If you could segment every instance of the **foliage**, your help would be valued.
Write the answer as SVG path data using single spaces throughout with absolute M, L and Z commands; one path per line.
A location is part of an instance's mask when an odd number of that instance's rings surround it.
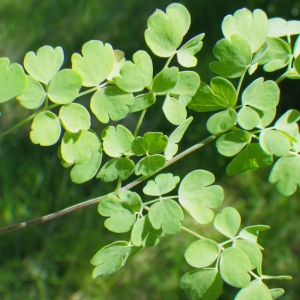
M 225 157 L 233 157 L 226 170 L 229 176 L 271 165 L 277 158 L 269 177 L 269 181 L 276 184 L 277 189 L 286 196 L 292 195 L 300 185 L 300 137 L 298 124 L 300 117 L 299 111 L 292 109 L 280 116 L 275 113 L 280 94 L 279 83 L 284 79 L 300 79 L 299 66 L 299 37 L 293 44 L 290 36 L 300 34 L 300 22 L 280 19 L 269 19 L 262 10 L 241 9 L 225 17 L 222 24 L 223 38 L 216 43 L 213 52 L 217 60 L 210 63 L 211 70 L 218 75 L 208 84 L 201 82 L 199 75 L 193 71 L 181 71 L 181 67 L 190 68 L 197 64 L 196 54 L 200 51 L 204 34 L 197 35 L 183 44 L 183 39 L 191 24 L 190 14 L 182 4 L 174 3 L 167 7 L 166 12 L 158 10 L 149 17 L 145 37 L 147 45 L 156 56 L 167 58 L 166 66 L 154 76 L 152 57 L 144 50 L 137 51 L 129 62 L 120 50 L 114 50 L 110 44 L 92 40 L 83 45 L 81 54 L 75 52 L 72 56 L 72 69 L 60 69 L 64 60 L 63 48 L 46 46 L 25 55 L 24 62 L 25 73 L 21 65 L 12 63 L 6 58 L 1 58 L 2 66 L 0 88 L 0 102 L 5 102 L 15 97 L 25 109 L 37 109 L 31 116 L 0 135 L 4 136 L 32 120 L 30 136 L 31 141 L 42 146 L 54 145 L 60 140 L 58 155 L 63 167 L 71 168 L 70 175 L 72 181 L 78 184 L 88 181 L 95 177 L 105 182 L 117 181 L 115 190 L 95 200 L 87 201 L 86 205 L 99 202 L 98 212 L 107 219 L 104 224 L 107 229 L 116 233 L 129 233 L 128 240 L 117 241 L 102 248 L 92 257 L 91 264 L 95 266 L 93 277 L 112 274 L 124 266 L 128 260 L 143 248 L 157 245 L 163 236 L 183 231 L 197 238 L 187 249 L 184 256 L 188 264 L 196 269 L 186 273 L 178 283 L 190 299 L 218 299 L 221 293 L 223 282 L 240 289 L 235 299 L 276 299 L 285 292 L 281 289 L 268 288 L 265 281 L 271 279 L 290 279 L 290 276 L 267 276 L 262 272 L 263 248 L 258 242 L 258 233 L 269 229 L 267 225 L 252 225 L 240 229 L 241 219 L 239 212 L 234 207 L 225 207 L 216 216 L 214 210 L 222 204 L 224 196 L 222 187 L 213 184 L 216 177 L 206 170 L 193 170 L 182 179 L 170 173 L 161 173 L 145 184 L 143 194 L 155 197 L 147 202 L 141 201 L 145 196 L 132 192 L 132 188 L 192 152 L 215 140 L 218 152 Z M 187 117 L 187 108 L 199 112 L 214 112 L 207 122 L 207 129 L 212 135 L 176 156 L 178 145 L 193 120 Z M 168 136 L 161 132 L 149 132 L 139 135 L 140 128 L 146 113 L 156 102 L 160 103 L 166 120 L 177 128 Z M 183 226 L 184 212 L 188 214 L 199 224 L 204 225 L 212 222 L 214 229 L 226 238 L 221 243 Z M 98 134 L 91 127 L 93 115 L 100 123 L 117 122 L 136 112 L 142 112 L 133 132 L 123 124 L 109 125 Z M 259 77 L 243 88 L 244 79 L 247 75 L 252 76 L 261 64 L 267 73 L 287 68 L 276 81 Z M 74 101 L 87 94 L 91 94 L 90 109 Z M 126 185 L 122 182 L 133 175 L 142 175 Z M 178 64 L 169 66 L 175 56 Z M 31 225 L 25 223 L 13 229 Z M 105 161 L 101 167 L 102 157 Z

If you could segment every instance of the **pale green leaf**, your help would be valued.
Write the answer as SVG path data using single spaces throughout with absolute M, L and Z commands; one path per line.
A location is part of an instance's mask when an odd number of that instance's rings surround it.
M 179 72 L 178 76 L 178 80 L 175 86 L 170 92 L 172 94 L 193 96 L 196 92 L 198 89 L 200 85 L 200 79 L 199 75 L 195 72 L 191 71 L 182 71 L 184 72 Z
M 221 233 L 225 236 L 231 238 L 235 237 L 236 234 L 240 226 L 241 220 L 240 214 L 239 214 L 237 210 L 231 207 L 227 207 L 222 210 L 222 212 L 217 215 L 216 216 L 214 220 L 214 227 Z
M 59 70 L 63 63 L 64 57 L 63 49 L 60 47 L 53 48 L 53 47 L 47 45 L 38 49 L 36 54 L 32 51 L 28 52 L 25 56 L 24 61 L 24 66 L 27 72 L 35 79 L 46 84 L 50 82 Z
M 129 106 L 134 103 L 134 98 L 132 93 L 128 93 L 122 90 L 115 86 L 109 86 L 99 90 L 93 95 L 91 99 L 90 106 L 92 111 L 100 122 L 104 123 L 108 123 L 110 118 L 114 121 L 120 120 L 126 117 L 129 112 Z
M 173 234 L 178 233 L 181 229 L 181 225 L 180 221 L 182 221 L 184 217 L 183 212 L 179 204 L 173 200 L 168 199 L 161 201 L 152 204 L 148 213 L 149 219 L 153 227 L 158 230 L 158 229 L 162 228 L 162 231 L 167 234 Z
M 48 91 L 48 95 L 51 101 L 58 104 L 67 104 L 72 102 L 77 96 L 82 84 L 82 79 L 80 75 L 76 72 L 70 69 L 65 69 L 58 72 L 51 81 L 49 85 Z
M 222 133 L 227 131 L 236 124 L 238 117 L 237 113 L 232 109 L 227 109 L 222 111 L 211 116 L 208 120 L 206 125 L 209 132 L 213 134 L 217 134 Z
M 179 69 L 176 67 L 172 67 L 170 68 L 165 68 L 155 76 L 153 80 L 151 90 L 156 94 L 160 94 L 164 95 L 171 91 L 176 85 L 179 77 Z
M 75 133 L 80 132 L 78 131 L 83 130 L 85 131 L 89 129 L 91 124 L 90 115 L 88 111 L 83 105 L 76 103 L 70 103 L 72 104 L 64 105 L 62 106 L 59 112 L 59 117 L 61 120 L 62 124 L 66 130 L 70 132 Z
M 270 227 L 266 225 L 252 225 L 254 226 L 249 226 L 244 228 L 240 231 L 239 236 L 240 237 L 253 243 L 257 243 L 257 241 L 258 235 L 260 231 L 264 231 L 270 229 Z
M 177 144 L 182 138 L 185 132 L 192 121 L 193 119 L 194 118 L 190 117 L 186 120 L 172 132 L 168 139 L 167 147 L 165 148 L 164 153 L 167 160 L 169 160 L 176 154 L 178 150 L 178 146 Z
M 242 76 L 250 65 L 251 64 L 252 56 L 250 45 L 248 43 L 244 38 L 238 35 L 234 34 L 228 39 L 224 38 L 217 42 L 213 49 L 213 53 L 220 62 L 211 62 L 210 67 L 212 71 L 223 77 L 232 78 L 236 78 Z
M 202 82 L 201 83 L 199 88 L 195 95 L 193 96 L 191 101 L 188 106 L 192 109 L 199 112 L 212 111 L 229 108 L 235 105 L 237 98 L 237 93 L 234 87 L 231 82 L 224 78 L 219 77 L 215 77 L 210 81 L 211 87 L 206 84 Z
M 276 299 L 283 295 L 285 291 L 283 289 L 279 288 L 273 288 L 275 289 L 270 289 L 270 292 L 272 296 L 272 299 Z
M 153 174 L 162 168 L 165 164 L 166 160 L 164 156 L 157 154 L 155 155 L 149 155 L 143 158 L 136 164 L 135 169 L 135 174 L 138 175 L 149 176 Z
M 300 119 L 300 112 L 296 110 L 292 109 L 293 110 L 288 110 L 285 114 L 280 117 L 275 124 L 275 128 L 278 130 L 282 131 L 291 137 L 295 139 L 297 139 L 297 138 L 299 134 L 299 127 L 297 123 Z
M 124 154 L 130 151 L 131 147 L 131 143 L 132 143 L 134 139 L 132 133 L 125 127 L 121 125 L 117 125 L 117 127 L 111 126 L 106 127 L 102 132 L 101 137 L 103 140 L 103 144 L 104 150 L 106 154 L 112 157 L 119 157 Z
M 272 156 L 269 155 L 262 150 L 259 144 L 248 144 L 245 149 L 241 152 L 231 161 L 227 167 L 226 172 L 229 176 L 244 172 L 248 170 L 255 170 L 259 168 L 260 167 L 264 167 L 269 165 L 273 162 Z
M 257 9 L 253 11 L 253 15 L 249 9 L 243 8 L 235 12 L 233 16 L 228 14 L 224 19 L 222 23 L 222 30 L 224 35 L 228 40 L 234 33 L 244 38 L 249 44 L 253 53 L 257 51 L 263 44 L 267 36 L 268 30 L 268 20 L 267 16 L 263 10 Z
M 188 263 L 192 266 L 196 268 L 202 268 L 206 267 L 210 265 L 216 260 L 219 255 L 219 246 L 215 241 L 207 239 L 203 239 L 192 243 L 187 249 L 185 252 L 185 258 Z
M 202 47 L 203 43 L 202 40 L 204 37 L 204 33 L 198 35 L 194 37 L 183 45 L 177 52 L 177 59 L 180 65 L 187 68 L 194 67 L 197 65 L 197 59 L 194 55 L 200 51 Z
M 269 45 L 266 41 L 261 47 L 254 55 L 251 63 L 252 65 L 251 67 L 255 65 L 254 70 L 253 72 L 250 72 L 251 75 L 256 69 L 258 65 L 258 63 L 263 56 L 264 56 L 268 49 Z
M 224 196 L 223 194 L 223 190 L 220 186 L 214 185 L 210 185 L 216 180 L 213 174 L 207 171 L 203 170 L 196 170 L 189 173 L 181 182 L 179 189 L 179 202 L 196 221 L 201 224 L 206 224 L 213 220 L 214 214 L 211 208 L 215 208 L 221 205 Z
M 145 32 L 145 39 L 148 46 L 152 51 L 156 55 L 162 57 L 169 57 L 174 54 L 176 50 L 180 45 L 183 37 L 186 33 L 190 25 L 190 16 L 188 10 L 182 5 L 178 3 L 173 3 L 167 7 L 166 14 L 160 10 L 156 10 L 148 19 L 147 24 L 148 28 Z
M 127 92 L 135 92 L 142 91 L 146 87 L 150 88 L 151 84 L 153 75 L 153 66 L 151 58 L 147 52 L 140 50 L 133 55 L 133 63 L 130 61 L 126 61 L 119 71 L 120 75 L 113 78 L 113 80 L 119 88 Z
M 102 157 L 102 153 L 98 152 L 93 152 L 91 158 L 87 163 L 83 164 L 75 164 L 70 173 L 71 180 L 75 183 L 80 184 L 85 182 L 93 178 L 96 174 L 100 166 Z
M 233 156 L 237 154 L 250 142 L 251 138 L 250 134 L 248 132 L 241 130 L 236 130 L 225 134 L 218 138 L 216 142 L 216 146 L 218 150 L 219 153 L 225 156 L 229 157 Z
M 234 247 L 236 247 L 243 251 L 248 257 L 251 264 L 251 268 L 254 269 L 261 265 L 262 261 L 262 255 L 261 251 L 258 246 L 254 243 L 248 241 L 242 240 L 239 239 L 234 242 Z
M 238 115 L 238 123 L 242 128 L 247 130 L 251 130 L 259 125 L 260 117 L 259 113 L 255 110 L 250 107 L 246 106 L 244 106 L 239 110 Z
M 82 79 L 82 85 L 86 87 L 90 87 L 98 85 L 106 79 L 111 72 L 114 66 L 115 56 L 111 45 L 106 43 L 105 45 L 100 41 L 96 40 L 92 40 L 85 43 L 82 47 L 82 57 L 79 53 L 74 53 L 71 58 L 72 62 L 72 68 L 81 75 Z
M 300 157 L 297 155 L 288 155 L 282 157 L 275 163 L 269 177 L 269 181 L 276 184 L 277 189 L 284 195 L 289 196 L 293 194 L 297 189 L 297 187 L 300 187 Z
M 121 268 L 125 264 L 126 256 L 130 253 L 131 248 L 128 242 L 122 241 L 118 241 L 106 246 L 101 249 L 95 254 L 91 260 L 91 265 L 98 266 L 94 270 L 92 276 L 94 278 L 105 275 L 109 275 L 115 272 Z
M 106 80 L 112 81 L 112 80 L 115 76 L 119 76 L 120 74 L 120 69 L 121 69 L 125 62 L 124 52 L 116 49 L 117 50 L 113 50 L 114 54 L 114 63 L 113 68 L 110 74 L 106 77 L 108 79 Z
M 162 152 L 166 148 L 168 140 L 168 137 L 159 132 L 148 132 L 142 137 L 136 137 L 133 141 L 131 147 L 132 152 L 137 155 L 150 154 L 156 154 Z
M 170 173 L 165 173 L 167 174 L 161 174 L 155 177 L 155 180 L 151 180 L 147 182 L 146 186 L 143 189 L 144 194 L 154 196 L 160 196 L 168 193 L 174 189 L 177 185 L 179 183 L 180 179 L 178 176 L 174 176 Z
M 179 281 L 179 287 L 185 290 L 185 292 L 189 299 L 194 300 L 199 300 L 200 298 L 203 300 L 214 300 L 218 299 L 222 291 L 223 281 L 220 275 L 218 269 L 213 268 L 213 269 L 208 268 L 206 269 L 194 270 L 185 274 Z
M 254 280 L 247 286 L 240 290 L 236 297 L 235 296 L 234 300 L 271 300 L 273 299 L 270 291 L 266 285 L 260 280 Z
M 294 44 L 293 51 L 293 53 L 294 59 L 297 59 L 300 53 L 300 35 L 299 35 L 296 40 Z M 299 64 L 299 61 L 298 62 Z
M 241 288 L 246 287 L 250 282 L 251 277 L 247 272 L 251 270 L 251 264 L 246 254 L 242 250 L 235 248 L 229 247 L 231 248 L 227 248 L 222 252 L 220 262 L 220 272 L 223 280 L 234 287 Z
M 268 36 L 271 37 L 279 37 L 293 35 L 300 34 L 300 21 L 287 21 L 281 18 L 276 17 L 278 18 L 272 18 L 268 20 L 269 25 Z
M 0 104 L 22 94 L 27 86 L 28 81 L 26 76 L 21 65 L 14 63 L 10 64 L 9 58 L 0 58 Z
M 174 125 L 179 125 L 183 123 L 186 119 L 187 115 L 187 112 L 184 106 L 176 99 L 167 95 L 167 96 L 164 101 L 163 106 L 162 108 L 165 115 L 165 116 L 170 123 Z
M 156 99 L 155 95 L 152 93 L 145 93 L 147 94 L 142 94 L 137 96 L 134 98 L 134 102 L 133 104 L 129 106 L 129 112 L 131 113 L 143 110 L 149 107 L 155 103 Z
M 26 76 L 28 80 L 28 83 L 25 89 L 22 94 L 15 98 L 19 101 L 22 106 L 28 109 L 35 109 L 39 107 L 43 104 L 45 100 L 46 94 L 41 84 L 30 76 Z

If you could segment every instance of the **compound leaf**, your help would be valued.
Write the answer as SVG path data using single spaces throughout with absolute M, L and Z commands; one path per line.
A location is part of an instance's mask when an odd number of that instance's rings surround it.
M 290 196 L 296 191 L 298 186 L 300 187 L 300 157 L 296 155 L 287 155 L 282 157 L 275 163 L 269 177 L 269 182 L 276 183 L 277 188 L 283 195 Z
M 241 152 L 231 161 L 227 167 L 226 172 L 229 176 L 247 171 L 248 170 L 255 170 L 260 167 L 264 167 L 269 165 L 271 164 L 273 160 L 271 155 L 269 155 L 262 150 L 259 144 L 248 144 L 245 149 Z
M 158 229 L 162 228 L 162 231 L 167 234 L 174 234 L 179 232 L 181 228 L 181 224 L 180 221 L 182 221 L 184 217 L 183 212 L 179 204 L 173 200 L 167 199 L 162 201 L 154 203 L 150 208 L 148 213 L 149 219 L 153 227 L 158 230 Z
M 53 48 L 53 47 L 47 45 L 38 49 L 36 54 L 32 51 L 27 53 L 24 58 L 24 66 L 27 72 L 35 79 L 46 84 L 47 85 L 53 78 L 59 70 L 63 63 L 64 57 L 63 49 L 60 47 Z
M 219 247 L 217 243 L 215 241 L 207 239 L 203 239 L 205 240 L 199 240 L 195 242 L 194 242 L 189 246 L 185 252 L 185 258 L 189 265 L 190 265 L 196 268 L 202 268 L 206 267 L 210 265 L 216 260 L 219 255 Z
M 144 194 L 154 196 L 160 196 L 168 193 L 174 189 L 180 180 L 179 176 L 174 176 L 170 173 L 165 173 L 167 174 L 161 174 L 155 177 L 155 180 L 149 180 L 143 190 Z
M 157 154 L 155 155 L 149 155 L 143 158 L 136 164 L 135 169 L 135 174 L 138 175 L 149 176 L 153 174 L 162 168 L 165 164 L 166 160 L 164 156 L 162 155 Z
M 73 70 L 69 69 L 65 69 L 58 72 L 51 81 L 49 85 L 48 91 L 48 95 L 51 101 L 58 104 L 67 104 L 72 102 L 77 96 L 82 84 L 82 78 L 78 73 Z
M 142 90 L 146 87 L 150 88 L 151 84 L 153 75 L 153 66 L 151 58 L 147 52 L 140 50 L 133 55 L 133 63 L 129 61 L 126 61 L 120 70 L 120 75 L 113 78 L 113 80 L 119 88 L 127 92 L 137 92 Z
M 60 136 L 61 132 L 61 126 L 58 117 L 53 113 L 49 111 L 43 111 L 35 116 L 32 123 L 31 128 L 30 137 L 31 141 L 35 144 L 39 144 L 42 146 L 49 146 L 55 144 L 58 140 Z
M 214 269 L 206 268 L 207 269 L 194 270 L 185 274 L 181 278 L 179 282 L 179 287 L 185 290 L 185 292 L 189 299 L 194 300 L 202 299 L 205 300 L 214 300 L 218 299 L 221 293 L 222 289 L 223 281 L 219 273 L 218 269 Z
M 244 38 L 238 35 L 234 34 L 228 39 L 224 38 L 217 42 L 213 49 L 213 53 L 220 62 L 210 62 L 210 69 L 217 74 L 223 77 L 232 78 L 236 78 L 242 76 L 250 65 L 251 64 L 252 56 L 250 45 L 248 43 Z
M 82 57 L 79 53 L 74 53 L 71 58 L 72 62 L 72 68 L 81 75 L 83 81 L 82 85 L 86 87 L 92 87 L 98 85 L 106 79 L 113 69 L 115 58 L 114 52 L 111 45 L 106 43 L 105 45 L 100 41 L 96 40 L 92 40 L 85 43 L 82 47 Z
M 265 300 L 271 300 L 275 299 L 273 298 L 271 293 L 267 286 L 260 280 L 254 280 L 247 286 L 240 290 L 236 297 L 235 296 L 235 300 L 258 300 L 256 299 Z
M 106 154 L 112 157 L 119 157 L 124 154 L 130 151 L 131 147 L 131 143 L 132 143 L 134 139 L 132 133 L 125 127 L 121 125 L 117 125 L 116 127 L 112 126 L 109 126 L 105 128 L 102 132 L 101 136 L 103 140 L 103 144 L 104 150 Z
M 120 120 L 126 117 L 129 112 L 129 106 L 134 103 L 134 98 L 132 93 L 128 93 L 122 90 L 115 86 L 109 86 L 99 90 L 91 97 L 90 107 L 92 111 L 100 122 L 104 123 L 108 123 L 110 118 L 114 121 Z
M 224 197 L 222 187 L 215 185 L 209 186 L 216 180 L 213 174 L 207 171 L 203 170 L 196 170 L 189 173 L 181 182 L 179 189 L 179 202 L 186 210 L 198 223 L 203 224 L 209 223 L 213 218 L 214 214 L 211 208 L 215 208 L 219 206 L 222 202 Z
M 161 152 L 166 148 L 168 140 L 168 137 L 159 132 L 148 132 L 142 137 L 136 137 L 133 141 L 131 147 L 132 152 L 137 155 L 150 154 L 156 154 Z
M 91 260 L 92 265 L 96 266 L 92 274 L 93 278 L 105 275 L 109 275 L 115 272 L 121 268 L 125 264 L 127 255 L 131 252 L 131 247 L 129 243 L 124 241 L 118 241 L 108 245 L 107 245 L 101 249 L 95 254 Z
M 70 103 L 72 104 L 64 105 L 62 106 L 59 112 L 59 118 L 60 118 L 65 129 L 70 132 L 75 133 L 79 132 L 81 130 L 85 131 L 89 129 L 91 124 L 90 115 L 88 111 L 83 105 L 76 103 Z
M 9 58 L 0 58 L 0 104 L 22 94 L 26 88 L 28 80 L 25 74 L 21 65 L 15 63 L 11 64 Z
M 167 7 L 166 14 L 160 10 L 156 10 L 148 19 L 147 24 L 148 28 L 145 32 L 145 40 L 148 46 L 152 51 L 156 55 L 160 57 L 169 57 L 174 54 L 177 48 L 178 48 L 182 41 L 183 36 L 184 36 L 189 28 L 190 24 L 190 15 L 187 9 L 182 5 L 178 3 L 173 3 Z
M 239 249 L 234 247 L 229 247 L 231 248 L 227 248 L 222 252 L 220 262 L 220 272 L 223 280 L 234 287 L 241 288 L 246 287 L 250 282 L 251 277 L 247 272 L 251 270 L 251 264 L 247 256 L 243 251 Z

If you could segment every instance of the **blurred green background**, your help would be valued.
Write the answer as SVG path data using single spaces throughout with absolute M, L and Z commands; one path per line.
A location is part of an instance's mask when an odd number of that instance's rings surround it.
M 187 299 L 183 291 L 178 288 L 178 280 L 187 271 L 191 269 L 186 263 L 183 256 L 185 249 L 195 239 L 183 233 L 163 238 L 157 247 L 144 249 L 116 274 L 94 280 L 90 277 L 93 267 L 88 262 L 103 245 L 128 237 L 109 233 L 103 226 L 103 219 L 97 214 L 97 205 L 73 213 L 53 221 L 0 236 L 0 299 L 5 300 L 50 300 L 54 299 L 85 300 L 95 299 L 104 300 L 128 299 L 182 300 Z M 147 20 L 157 7 L 164 10 L 171 1 L 160 0 L 0 0 L 0 57 L 9 57 L 11 61 L 21 63 L 26 52 L 37 49 L 46 44 L 63 47 L 65 52 L 65 67 L 70 67 L 70 56 L 75 52 L 80 52 L 82 44 L 94 38 L 111 43 L 114 48 L 123 50 L 127 58 L 131 59 L 133 53 L 141 49 L 148 50 L 143 38 Z M 292 281 L 270 282 L 270 286 L 286 288 L 286 294 L 280 299 L 291 300 L 299 299 L 300 291 L 300 252 L 299 191 L 291 197 L 283 197 L 267 181 L 269 168 L 229 178 L 225 175 L 226 159 L 218 155 L 213 144 L 191 155 L 168 169 L 181 177 L 195 168 L 203 168 L 215 173 L 218 183 L 224 187 L 226 196 L 224 206 L 232 205 L 240 211 L 244 226 L 254 224 L 266 224 L 271 226 L 271 230 L 260 235 L 260 242 L 265 248 L 264 273 L 272 275 L 288 274 L 294 276 Z M 43 148 L 31 144 L 28 138 L 29 124 L 0 141 L 0 223 L 2 227 L 39 217 L 111 191 L 112 186 L 95 180 L 79 186 L 72 183 L 69 178 L 69 170 L 63 169 L 57 158 L 57 146 Z M 205 31 L 204 47 L 198 55 L 199 63 L 197 68 L 202 80 L 208 82 L 212 76 L 207 64 L 213 59 L 211 50 L 215 42 L 222 37 L 220 26 L 225 14 L 232 14 L 239 8 L 246 7 L 250 9 L 261 8 L 271 17 L 279 16 L 286 19 L 300 19 L 300 0 L 270 0 L 224 1 L 186 0 L 181 2 L 191 12 L 192 26 L 186 39 Z M 0 133 L 30 114 L 17 105 L 15 100 L 1 105 Z M 282 100 L 279 110 L 283 112 L 290 108 L 299 108 L 299 83 L 288 81 L 281 84 Z M 192 114 L 196 118 L 179 148 L 183 149 L 209 135 L 205 128 L 206 115 Z M 163 115 L 150 110 L 143 125 L 145 130 L 162 131 L 167 134 L 173 129 L 165 124 Z M 238 290 L 225 286 L 221 299 L 233 299 Z M 207 236 L 213 233 L 210 226 L 195 227 Z M 136 116 L 132 115 L 125 122 L 135 124 Z M 156 59 L 157 69 L 165 62 L 161 59 Z M 186 223 L 195 226 L 189 218 Z

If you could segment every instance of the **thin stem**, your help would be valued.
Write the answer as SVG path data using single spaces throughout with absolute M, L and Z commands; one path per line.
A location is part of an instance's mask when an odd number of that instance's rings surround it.
M 173 55 L 169 57 L 164 67 L 164 69 L 167 68 L 171 61 L 175 55 L 176 53 L 173 54 Z
M 100 88 L 97 86 L 95 87 L 94 87 L 78 94 L 76 98 L 78 98 L 85 95 L 90 93 L 94 91 L 96 91 Z
M 79 203 L 69 207 L 57 212 L 50 214 L 40 218 L 10 226 L 0 229 L 0 234 L 16 230 L 38 224 L 46 222 L 54 219 L 82 208 L 90 206 L 98 203 L 104 199 L 108 194 L 116 195 L 116 191 L 102 196 Z M 136 186 L 150 177 L 164 169 L 174 163 L 193 152 L 203 147 L 203 146 L 216 139 L 220 135 L 212 135 L 199 143 L 191 147 L 174 157 L 165 164 L 165 166 L 158 170 L 154 174 L 147 176 L 142 176 L 123 187 L 118 190 L 118 193 L 121 193 L 123 191 L 129 190 Z
M 255 279 L 261 280 L 261 279 L 258 275 L 251 271 L 248 271 L 248 273 L 252 275 Z
M 241 77 L 240 77 L 237 88 L 237 94 L 239 94 L 239 90 L 240 91 L 243 80 L 246 73 L 246 70 Z
M 185 227 L 181 226 L 181 229 L 186 232 L 200 239 L 206 239 L 206 238 L 200 235 L 189 229 Z
M 146 112 L 147 110 L 148 109 L 144 109 L 141 114 L 139 119 L 135 130 L 133 136 L 136 137 L 138 133 L 143 120 Z
M 166 197 L 163 197 L 154 199 L 150 201 L 143 203 L 143 205 L 147 205 L 152 204 L 159 201 L 163 200 L 172 199 L 176 199 L 180 197 L 178 196 L 170 196 Z

